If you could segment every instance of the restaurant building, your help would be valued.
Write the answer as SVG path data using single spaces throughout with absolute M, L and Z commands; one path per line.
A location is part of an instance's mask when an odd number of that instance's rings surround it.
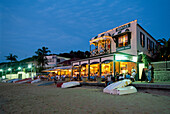
M 97 77 L 104 76 L 108 74 L 116 75 L 117 74 L 123 74 L 127 73 L 131 74 L 132 67 L 133 67 L 137 70 L 136 80 L 140 80 L 143 68 L 146 67 L 143 65 L 145 64 L 138 61 L 138 58 L 140 54 L 144 54 L 150 57 L 154 56 L 155 50 L 155 46 L 157 42 L 150 34 L 137 23 L 137 19 L 133 21 L 125 24 L 112 29 L 99 34 L 94 37 L 90 39 L 89 44 L 90 42 L 90 49 L 91 57 L 89 58 L 79 60 L 75 61 L 72 62 L 72 76 L 79 76 L 77 75 L 88 77 L 96 75 Z

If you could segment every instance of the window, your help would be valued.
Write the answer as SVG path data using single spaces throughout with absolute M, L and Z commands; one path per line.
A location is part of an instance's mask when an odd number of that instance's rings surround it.
M 123 47 L 128 45 L 128 35 L 127 34 L 119 37 L 118 38 L 118 47 Z
M 150 52 L 150 40 L 147 36 L 147 48 Z
M 60 59 L 57 59 L 57 62 L 60 62 Z
M 145 36 L 141 31 L 140 33 L 140 43 L 143 48 L 145 47 Z

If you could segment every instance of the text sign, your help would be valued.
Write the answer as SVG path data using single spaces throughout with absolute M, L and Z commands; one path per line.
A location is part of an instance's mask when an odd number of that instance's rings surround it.
M 122 26 L 116 29 L 116 32 L 124 29 L 130 27 L 130 22 L 129 24 Z

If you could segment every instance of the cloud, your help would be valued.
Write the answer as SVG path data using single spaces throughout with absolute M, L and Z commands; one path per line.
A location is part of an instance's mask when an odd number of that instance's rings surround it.
M 52 10 L 56 9 L 56 4 L 53 4 L 53 5 L 41 10 L 36 11 L 39 13 L 46 13 L 50 11 L 54 11 Z

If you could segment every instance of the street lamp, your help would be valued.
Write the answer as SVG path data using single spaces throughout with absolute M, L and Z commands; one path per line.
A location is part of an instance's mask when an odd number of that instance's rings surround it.
M 31 79 L 32 77 L 32 64 L 30 64 L 29 63 L 28 68 L 31 68 Z
M 8 68 L 8 71 L 10 71 L 10 80 L 12 76 L 11 77 L 12 73 L 11 74 L 12 69 L 10 68 Z
M 2 72 L 2 77 L 3 75 L 3 69 L 0 69 L 0 72 Z
M 18 70 L 21 70 L 21 67 L 18 67 Z

